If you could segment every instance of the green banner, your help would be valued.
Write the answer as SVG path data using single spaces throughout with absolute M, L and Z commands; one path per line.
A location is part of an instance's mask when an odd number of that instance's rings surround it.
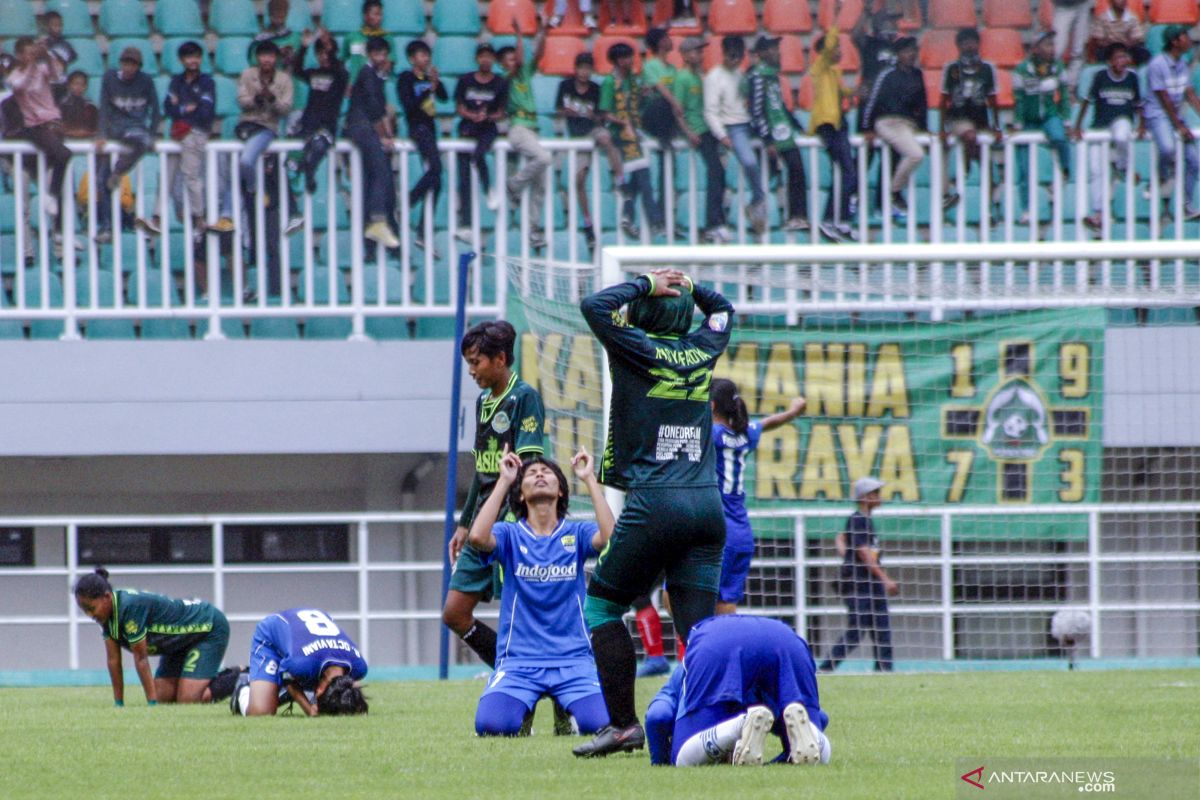
M 956 538 L 977 527 L 982 538 L 1034 537 L 1073 538 L 1083 535 L 1082 517 L 1069 515 L 1070 505 L 1098 501 L 1101 472 L 1101 393 L 1105 316 L 1102 308 L 1007 313 L 939 322 L 875 322 L 788 326 L 739 319 L 730 347 L 714 374 L 734 380 L 754 419 L 782 410 L 797 394 L 806 397 L 808 407 L 797 421 L 764 434 L 757 452 L 749 461 L 745 486 L 751 508 L 786 505 L 850 506 L 849 487 L 858 476 L 873 475 L 885 481 L 884 502 L 926 506 L 1009 506 L 1053 503 L 1069 514 L 1060 519 L 1004 517 L 956 527 Z M 600 348 L 581 321 L 551 301 L 527 299 L 511 318 L 522 332 L 521 376 L 543 392 L 554 456 L 561 461 L 580 445 L 598 447 L 601 428 Z M 936 534 L 936 518 L 914 526 Z

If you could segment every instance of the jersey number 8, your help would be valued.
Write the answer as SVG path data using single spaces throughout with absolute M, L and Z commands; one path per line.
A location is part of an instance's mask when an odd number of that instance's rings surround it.
M 324 612 L 313 609 L 297 611 L 297 617 L 304 622 L 308 631 L 317 636 L 336 636 L 340 634 L 340 628 Z

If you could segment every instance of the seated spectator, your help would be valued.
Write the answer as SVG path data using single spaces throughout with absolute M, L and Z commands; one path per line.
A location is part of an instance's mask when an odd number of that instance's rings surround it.
M 60 209 L 66 166 L 72 155 L 65 145 L 60 110 L 54 101 L 52 87 L 59 77 L 60 68 L 58 59 L 51 56 L 44 44 L 35 42 L 31 37 L 19 37 L 14 44 L 15 65 L 6 75 L 6 83 L 13 92 L 15 111 L 19 111 L 20 120 L 13 120 L 6 124 L 6 128 L 14 127 L 13 122 L 20 123 L 11 137 L 29 141 L 45 156 L 50 174 L 49 192 L 43 195 L 44 208 L 50 217 L 58 217 Z
M 273 42 L 279 49 L 279 60 L 286 69 L 292 65 L 295 54 L 301 44 L 301 33 L 292 31 L 287 24 L 287 20 L 290 8 L 289 0 L 269 0 L 267 6 L 268 26 L 256 36 L 249 46 L 248 59 L 253 64 L 255 60 L 258 45 L 268 41 Z
M 619 186 L 623 180 L 623 170 L 620 154 L 615 147 L 610 130 L 598 123 L 599 111 L 600 88 L 592 79 L 594 60 L 591 54 L 584 52 L 576 56 L 574 76 L 563 79 L 558 88 L 555 103 L 556 113 L 565 120 L 568 136 L 575 139 L 590 138 L 597 149 L 603 150 L 609 162 L 614 186 Z M 587 181 L 592 161 L 589 153 L 579 153 L 574 182 L 577 199 L 583 219 L 582 228 L 590 246 L 594 247 L 595 236 L 594 221 L 591 217 Z
M 804 129 L 784 104 L 779 81 L 779 69 L 781 65 L 780 39 L 776 37 L 760 36 L 753 47 L 759 62 L 748 71 L 750 120 L 755 132 L 762 141 L 767 152 L 772 173 L 779 173 L 778 160 L 783 159 L 787 169 L 787 213 L 783 228 L 787 231 L 809 230 L 807 184 L 802 155 L 795 139 Z
M 359 70 L 366 62 L 366 43 L 373 37 L 387 37 L 387 32 L 381 27 L 383 13 L 382 2 L 378 0 L 365 0 L 362 6 L 362 26 L 359 31 L 349 33 L 344 37 L 341 59 L 345 65 L 351 81 L 355 80 Z
M 745 44 L 740 36 L 724 36 L 721 41 L 723 62 L 710 70 L 705 77 L 703 89 L 705 121 L 713 135 L 726 148 L 732 151 L 741 166 L 753 199 L 746 210 L 746 215 L 757 235 L 766 231 L 767 219 L 766 200 L 757 156 L 753 148 L 749 113 L 743 91 L 743 80 L 739 67 L 745 55 Z
M 1134 65 L 1141 66 L 1150 60 L 1150 51 L 1145 47 L 1146 27 L 1128 7 L 1128 0 L 1110 0 L 1109 7 L 1103 12 L 1092 19 L 1088 44 L 1093 60 L 1101 59 L 1107 61 L 1108 48 L 1113 44 L 1122 44 L 1126 49 Z
M 66 87 L 67 91 L 58 103 L 61 114 L 63 135 L 68 138 L 94 139 L 98 132 L 98 108 L 86 98 L 90 78 L 86 73 L 76 70 L 68 76 Z
M 610 47 L 607 55 L 613 67 L 601 86 L 599 110 L 611 127 L 611 134 L 618 143 L 622 157 L 624 180 L 622 191 L 624 195 L 622 229 L 630 238 L 641 238 L 636 215 L 636 200 L 639 196 L 653 235 L 661 234 L 665 230 L 663 210 L 655 201 L 651 180 L 649 161 L 642 147 L 637 127 L 640 120 L 640 108 L 642 89 L 637 75 L 633 72 L 634 52 L 629 45 L 619 42 Z
M 241 190 L 248 195 L 253 195 L 256 184 L 257 161 L 278 135 L 280 124 L 293 109 L 293 83 L 290 75 L 278 68 L 279 48 L 272 40 L 258 43 L 256 54 L 257 64 L 244 70 L 239 78 L 237 86 L 237 102 L 242 111 L 234 134 L 245 143 L 239 162 Z
M 490 43 L 480 43 L 476 49 L 477 70 L 459 79 L 455 89 L 456 110 L 460 118 L 458 129 L 458 138 L 475 141 L 473 153 L 457 153 L 458 187 L 458 237 L 470 243 L 472 204 L 471 166 L 475 167 L 485 196 L 491 191 L 491 177 L 487 159 L 499 134 L 497 122 L 505 116 L 507 81 L 493 72 L 497 54 Z
M 706 195 L 705 224 L 702 238 L 718 244 L 732 242 L 733 236 L 726 224 L 724 205 L 725 183 L 724 165 L 721 160 L 719 143 L 709 128 L 704 115 L 704 78 L 702 70 L 704 48 L 709 44 L 703 37 L 696 36 L 685 39 L 680 48 L 685 67 L 677 72 L 673 90 L 683 109 L 682 133 L 693 148 L 697 148 L 705 165 Z
M 871 91 L 879 74 L 885 69 L 894 66 L 896 62 L 895 44 L 899 38 L 898 22 L 902 17 L 902 12 L 889 3 L 885 3 L 873 13 L 861 13 L 851 33 L 851 40 L 860 54 L 861 68 L 857 92 L 859 111 L 857 121 L 859 133 L 866 134 L 871 132 L 864 113 Z M 882 207 L 882 179 L 874 182 L 873 201 L 876 208 Z M 869 147 L 867 155 L 866 171 L 870 173 L 880 152 L 876 147 Z M 837 20 L 845 0 L 836 0 L 834 16 Z M 893 150 L 893 161 L 899 160 L 899 155 Z
M 538 132 L 537 112 L 532 90 L 532 79 L 544 49 L 545 35 L 539 18 L 533 56 L 527 59 L 517 20 L 513 18 L 512 29 L 517 38 L 515 48 L 502 48 L 500 55 L 501 65 L 508 77 L 507 94 L 507 115 L 509 120 L 508 141 L 515 153 L 526 158 L 526 162 L 507 182 L 507 190 L 512 208 L 518 208 L 526 188 L 531 190 L 529 216 L 532 228 L 529 241 L 536 248 L 545 246 L 545 236 L 542 229 L 545 188 L 544 177 L 552 162 L 552 154 L 541 145 Z
M 408 133 L 425 165 L 425 172 L 409 192 L 410 210 L 424 203 L 424 213 L 433 214 L 441 187 L 442 163 L 437 145 L 436 112 L 435 100 L 445 101 L 448 96 L 444 86 L 441 82 L 437 68 L 431 65 L 431 49 L 422 39 L 410 41 L 405 52 L 412 68 L 399 74 L 397 85 L 399 100 L 408 125 Z M 423 247 L 424 226 L 420 226 L 416 241 L 417 247 Z
M 77 53 L 68 40 L 63 37 L 63 20 L 61 14 L 56 11 L 48 11 L 43 18 L 46 29 L 46 34 L 42 40 L 51 56 L 58 60 L 62 79 L 53 87 L 56 100 L 61 99 L 66 92 L 67 72 L 70 66 L 77 58 Z
M 1139 120 L 1139 139 L 1146 133 L 1140 114 L 1141 100 L 1138 76 L 1130 67 L 1131 57 L 1127 47 L 1119 42 L 1108 45 L 1107 57 L 1108 69 L 1094 74 L 1087 97 L 1081 104 L 1075 127 L 1075 139 L 1082 139 L 1083 125 L 1089 106 L 1095 106 L 1091 129 L 1106 130 L 1111 134 L 1110 155 L 1114 179 L 1129 179 L 1129 149 L 1135 117 Z M 1089 149 L 1089 172 L 1090 214 L 1082 221 L 1089 229 L 1098 230 L 1102 227 L 1103 187 L 1109 180 L 1109 173 L 1104 162 L 1102 144 L 1092 144 Z
M 1025 130 L 1041 130 L 1058 157 L 1058 165 L 1066 180 L 1070 177 L 1071 153 L 1065 126 L 1070 114 L 1070 91 L 1066 82 L 1062 63 L 1055 58 L 1055 32 L 1047 31 L 1037 36 L 1030 56 L 1018 65 L 1014 73 L 1015 118 L 1017 128 Z M 1029 147 L 1019 147 L 1017 156 L 1023 200 L 1028 201 Z
M 344 133 L 359 151 L 362 162 L 364 215 L 367 221 L 363 236 L 387 249 L 399 248 L 400 242 L 393 231 L 396 192 L 391 158 L 395 144 L 395 132 L 393 118 L 388 112 L 383 86 L 391 76 L 390 46 L 385 38 L 373 37 L 366 42 L 366 68 L 360 70 L 352 86 Z
M 851 224 L 857 211 L 858 189 L 857 162 L 849 140 L 848 126 L 843 111 L 843 102 L 855 93 L 843 83 L 840 61 L 842 55 L 838 28 L 834 25 L 816 44 L 817 56 L 811 67 L 813 102 L 809 123 L 809 133 L 817 135 L 821 140 L 832 162 L 840 173 L 840 196 L 836 197 L 832 189 L 828 197 L 820 229 L 822 235 L 834 242 L 854 241 L 855 234 Z M 835 198 L 841 201 L 835 207 Z
M 1188 220 L 1200 218 L 1200 210 L 1194 202 L 1194 195 L 1200 176 L 1200 163 L 1194 143 L 1195 138 L 1184 118 L 1184 101 L 1200 113 L 1200 101 L 1191 85 L 1190 76 L 1191 67 L 1186 57 L 1195 45 L 1186 26 L 1173 25 L 1163 29 L 1163 51 L 1151 61 L 1147 70 L 1147 83 L 1149 94 L 1144 111 L 1145 123 L 1153 138 L 1158 157 L 1158 177 L 1164 198 L 1173 193 L 1178 141 L 1182 139 L 1185 170 L 1183 185 L 1184 215 Z
M 592 0 L 580 0 L 579 7 L 583 15 L 583 25 L 590 31 L 597 29 L 598 25 L 597 20 L 593 12 Z M 552 29 L 557 28 L 562 24 L 567 12 L 567 0 L 554 0 L 554 12 L 547 26 Z
M 303 35 L 301 45 L 292 57 L 292 72 L 296 79 L 309 85 L 309 91 L 306 105 L 299 119 L 288 132 L 289 137 L 305 140 L 304 148 L 299 157 L 288 158 L 289 171 L 302 173 L 305 193 L 311 194 L 316 191 L 316 171 L 334 144 L 341 107 L 349 86 L 349 76 L 337 53 L 337 44 L 328 30 L 320 29 L 315 36 L 308 32 Z M 318 65 L 309 69 L 303 65 L 309 44 L 314 45 Z M 302 223 L 303 218 L 292 215 Z
M 212 75 L 200 72 L 203 50 L 196 41 L 188 41 L 180 45 L 177 52 L 183 70 L 172 77 L 164 104 L 165 115 L 171 120 L 169 135 L 180 144 L 180 155 L 168 158 L 168 169 L 175 168 L 171 179 L 171 192 L 177 217 L 181 220 L 190 212 L 194 234 L 198 239 L 205 231 L 205 199 L 204 186 L 206 146 L 210 138 L 215 120 L 216 89 Z M 151 231 L 159 233 L 157 222 L 152 222 Z M 202 281 L 203 270 L 197 270 L 197 277 Z M 189 210 L 184 207 L 185 190 Z
M 968 168 L 970 161 L 979 160 L 980 151 L 977 139 L 978 133 L 991 133 L 999 141 L 998 111 L 996 107 L 997 81 L 994 67 L 980 58 L 980 34 L 974 28 L 964 28 L 955 35 L 960 58 L 944 67 L 941 94 L 942 128 L 943 142 L 947 135 L 953 136 L 962 144 Z M 993 161 L 1002 157 L 1002 150 L 994 147 L 991 151 Z M 992 182 L 993 191 L 1000 189 L 994 178 Z M 949 175 L 948 164 L 944 174 Z
M 96 176 L 97 184 L 110 194 L 119 188 L 121 177 L 128 174 L 147 151 L 151 150 L 158 136 L 161 113 L 157 92 L 151 77 L 142 70 L 142 53 L 137 47 L 128 47 L 119 55 L 119 69 L 107 71 L 102 80 L 99 109 L 100 138 L 96 143 L 97 152 L 103 153 L 106 142 L 111 141 L 123 147 L 114 165 L 107 154 L 100 155 Z M 97 204 L 97 243 L 111 242 L 111 203 L 102 195 Z

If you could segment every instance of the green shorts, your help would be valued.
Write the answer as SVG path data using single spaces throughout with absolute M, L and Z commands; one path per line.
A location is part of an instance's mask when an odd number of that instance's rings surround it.
M 502 583 L 502 570 L 499 564 L 485 565 L 479 552 L 469 545 L 465 545 L 454 565 L 449 588 L 467 594 L 479 594 L 481 602 L 489 602 L 500 595 Z
M 155 674 L 157 678 L 208 680 L 214 678 L 219 672 L 227 647 L 230 633 L 227 619 L 220 611 L 216 610 L 212 629 L 205 637 L 184 650 L 162 654 Z
M 716 593 L 719 588 L 725 538 L 725 518 L 719 490 L 715 486 L 699 489 L 661 488 L 640 488 L 629 491 L 612 537 L 600 556 L 588 593 L 627 606 L 636 598 L 649 592 L 661 573 L 665 572 L 667 586 L 686 586 Z

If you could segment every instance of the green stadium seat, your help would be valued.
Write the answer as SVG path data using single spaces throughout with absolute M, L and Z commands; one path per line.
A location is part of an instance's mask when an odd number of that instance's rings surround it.
M 250 65 L 248 56 L 249 48 L 253 41 L 252 37 L 234 36 L 218 38 L 215 51 L 215 67 L 219 72 L 234 76 L 238 75 Z
M 139 0 L 101 0 L 99 16 L 99 28 L 110 37 L 145 37 L 149 35 L 150 29 L 143 5 Z
M 24 286 L 25 305 L 29 308 L 41 308 L 43 304 L 43 297 L 40 271 L 35 268 L 27 268 L 24 272 Z M 33 320 L 30 324 L 30 337 L 34 339 L 60 339 L 63 333 L 64 325 L 60 320 Z M 50 308 L 61 308 L 63 304 L 63 290 L 59 276 L 51 271 L 47 276 L 47 286 L 46 305 Z
M 390 33 L 414 36 L 420 36 L 426 33 L 426 17 L 423 3 L 406 0 L 387 0 L 384 2 L 382 27 Z M 477 19 L 479 13 L 476 7 L 475 14 Z
M 63 35 L 67 37 L 93 37 L 95 32 L 91 16 L 86 0 L 49 0 L 45 3 L 43 13 L 57 11 L 63 18 Z
M 164 290 L 166 295 L 167 306 L 182 306 L 182 298 L 174 280 L 168 278 L 165 282 L 160 270 L 147 267 L 145 281 L 145 299 L 147 307 L 164 307 Z M 126 289 L 126 303 L 133 305 L 138 304 L 139 296 L 139 282 L 138 275 L 136 271 L 130 273 Z
M 116 38 L 110 40 L 107 61 L 108 69 L 117 69 L 119 65 L 119 57 L 122 51 L 129 47 L 135 47 L 141 51 L 143 58 L 142 70 L 151 75 L 155 75 L 159 70 L 158 61 L 151 42 L 145 38 Z
M 233 35 L 253 36 L 258 34 L 260 30 L 259 21 L 253 3 L 249 0 L 213 0 L 209 13 L 209 23 L 212 30 L 220 36 Z M 296 5 L 307 5 L 298 2 Z
M 209 53 L 204 44 L 204 36 L 181 36 L 164 39 L 161 52 L 161 60 L 163 72 L 172 75 L 182 71 L 182 65 L 179 59 L 178 52 L 180 46 L 187 42 L 194 42 L 200 45 L 203 50 L 201 64 L 201 71 L 207 73 L 213 72 Z M 160 101 L 166 95 L 160 91 Z
M 305 30 L 315 29 L 313 17 L 309 2 L 298 1 L 289 4 L 289 11 L 286 22 L 291 31 L 301 33 Z
M 433 7 L 432 18 L 433 29 L 440 35 L 462 35 L 475 36 L 479 34 L 482 28 L 478 7 L 478 3 L 473 0 L 436 0 Z
M 27 0 L 0 0 L 0 36 L 7 37 L 31 36 L 37 34 L 37 22 L 32 4 Z
M 240 112 L 237 102 L 237 87 L 236 80 L 226 75 L 217 74 L 213 76 L 216 92 L 216 116 L 232 119 L 236 122 L 236 118 Z
M 96 287 L 96 303 L 92 302 L 92 282 L 90 269 L 85 266 L 78 266 L 75 271 L 75 289 L 76 305 L 81 308 L 115 308 L 117 295 L 112 271 L 101 269 L 97 270 Z
M 104 62 L 98 42 L 92 38 L 71 39 L 70 43 L 76 52 L 77 57 L 70 67 L 71 70 L 80 70 L 92 77 L 102 76 L 105 70 Z M 96 97 L 98 97 L 99 86 L 98 82 L 93 82 L 95 86 Z
M 313 302 L 317 305 L 329 305 L 331 301 L 330 285 L 331 273 L 326 267 L 318 266 L 313 269 Z M 349 304 L 351 300 L 350 289 L 340 271 L 332 274 L 335 287 L 337 305 Z M 302 303 L 307 302 L 306 291 L 306 280 L 302 274 L 298 283 L 297 294 L 298 300 Z
M 175 340 L 192 338 L 192 330 L 188 321 L 183 319 L 159 318 L 150 318 L 141 322 L 141 338 L 152 340 Z
M 133 340 L 137 338 L 136 329 L 132 320 L 126 319 L 95 319 L 84 322 L 84 338 L 91 340 Z
M 154 24 L 157 31 L 165 36 L 204 36 L 205 29 L 196 0 L 159 0 L 155 4 Z
M 360 30 L 362 26 L 362 4 L 357 0 L 325 0 L 321 18 L 322 26 L 335 34 L 347 33 Z
M 249 326 L 250 337 L 258 339 L 300 339 L 299 326 L 297 320 L 287 318 L 270 317 L 252 319 Z
M 448 98 L 444 101 L 440 100 L 435 100 L 435 107 L 439 115 L 452 116 L 456 116 L 457 108 L 454 98 L 457 84 L 459 77 L 447 76 L 441 80 L 445 87 Z M 388 82 L 394 85 L 395 81 Z
M 535 74 L 532 80 L 532 88 L 537 112 L 540 116 L 545 115 L 551 117 L 555 114 L 555 102 L 561 78 L 547 75 Z
M 433 63 L 442 74 L 450 76 L 463 75 L 476 69 L 475 52 L 477 42 L 474 38 L 463 36 L 439 36 L 433 47 Z

